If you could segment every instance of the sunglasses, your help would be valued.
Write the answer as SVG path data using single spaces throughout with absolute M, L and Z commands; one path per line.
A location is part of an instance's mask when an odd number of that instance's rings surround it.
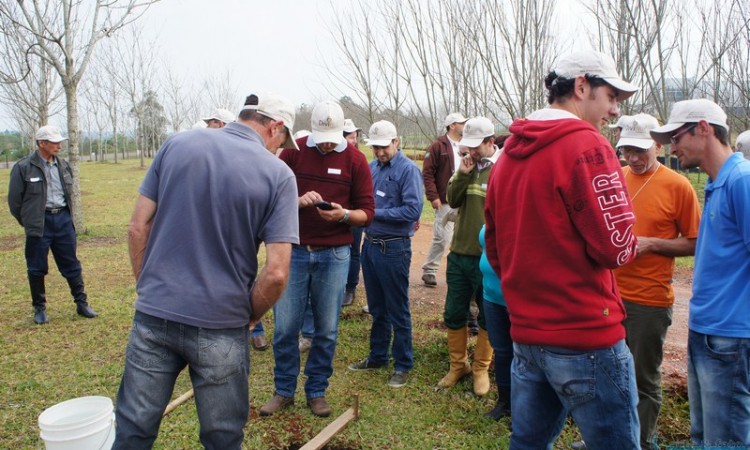
M 697 123 L 671 136 L 670 141 L 671 145 L 677 145 L 681 137 L 682 136 L 695 128 L 698 124 Z

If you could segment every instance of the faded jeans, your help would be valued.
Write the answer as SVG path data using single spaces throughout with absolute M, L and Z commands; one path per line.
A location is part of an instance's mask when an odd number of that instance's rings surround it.
M 440 262 L 446 249 L 450 244 L 452 239 L 454 227 L 454 222 L 448 221 L 443 224 L 445 215 L 451 210 L 450 206 L 445 202 L 439 209 L 435 211 L 435 217 L 433 225 L 433 235 L 431 244 L 428 255 L 422 267 L 423 273 L 428 274 L 436 274 L 439 268 Z
M 514 342 L 511 397 L 513 428 L 510 444 L 510 450 L 551 450 L 565 423 L 569 413 L 578 426 L 587 445 L 590 449 L 623 450 L 640 449 L 640 432 L 637 411 L 638 397 L 632 355 L 623 339 L 611 347 L 587 351 L 548 346 L 525 345 Z
M 206 449 L 240 449 L 244 438 L 243 428 L 247 420 L 249 411 L 248 384 L 249 365 L 248 326 L 230 329 L 204 329 L 162 319 L 136 311 L 127 346 L 125 368 L 117 396 L 116 417 L 116 438 L 113 449 L 150 449 L 156 439 L 163 412 L 172 397 L 175 381 L 182 370 L 188 365 L 200 426 L 200 441 Z

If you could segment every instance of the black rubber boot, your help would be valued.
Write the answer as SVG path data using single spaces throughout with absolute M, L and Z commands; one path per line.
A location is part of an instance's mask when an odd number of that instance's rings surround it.
M 81 274 L 79 276 L 67 279 L 70 289 L 71 294 L 77 306 L 77 314 L 87 318 L 92 318 L 97 317 L 98 314 L 90 307 L 87 301 L 87 295 L 85 292 L 84 284 Z
M 48 323 L 48 319 L 46 311 L 46 295 L 44 277 L 29 274 L 28 276 L 32 300 L 32 305 L 34 309 L 34 322 L 39 325 Z
M 490 418 L 494 420 L 499 420 L 504 417 L 511 417 L 511 408 L 510 389 L 506 388 L 502 388 L 498 387 L 498 397 L 497 402 L 494 408 L 483 416 Z

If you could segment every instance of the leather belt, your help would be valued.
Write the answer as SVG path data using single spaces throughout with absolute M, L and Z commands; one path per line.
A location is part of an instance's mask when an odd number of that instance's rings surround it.
M 55 215 L 60 213 L 64 211 L 67 208 L 65 207 L 58 207 L 56 208 L 46 208 L 45 212 L 49 214 Z
M 330 246 L 325 246 L 305 245 L 300 245 L 302 244 L 296 246 L 301 247 L 305 249 L 309 252 L 315 252 L 329 249 L 332 247 Z
M 409 237 L 386 236 L 380 237 L 375 237 L 365 234 L 365 239 L 369 242 L 374 245 L 378 245 L 383 253 L 386 251 L 386 247 L 388 242 L 392 242 L 409 240 Z

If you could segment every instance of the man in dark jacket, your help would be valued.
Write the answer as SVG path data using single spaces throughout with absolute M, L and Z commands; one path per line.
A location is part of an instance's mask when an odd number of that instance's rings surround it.
M 453 222 L 446 220 L 446 216 L 452 211 L 446 200 L 446 193 L 449 180 L 457 168 L 460 161 L 459 148 L 458 144 L 463 134 L 464 125 L 467 120 L 461 113 L 451 113 L 445 119 L 446 134 L 440 137 L 427 148 L 423 164 L 423 178 L 426 196 L 435 212 L 435 218 L 433 226 L 433 238 L 428 255 L 422 267 L 423 273 L 422 279 L 427 286 L 437 286 L 436 275 L 440 261 L 447 245 L 451 242 L 453 231 Z
M 44 324 L 48 322 L 44 278 L 48 271 L 48 254 L 51 249 L 58 268 L 67 281 L 77 307 L 77 313 L 87 319 L 98 316 L 88 304 L 83 282 L 81 265 L 76 255 L 77 239 L 70 208 L 73 174 L 68 162 L 58 156 L 64 138 L 57 127 L 47 125 L 40 128 L 35 135 L 38 150 L 20 161 L 13 167 L 10 178 L 8 197 L 10 212 L 25 230 L 26 237 L 25 252 L 35 323 Z

